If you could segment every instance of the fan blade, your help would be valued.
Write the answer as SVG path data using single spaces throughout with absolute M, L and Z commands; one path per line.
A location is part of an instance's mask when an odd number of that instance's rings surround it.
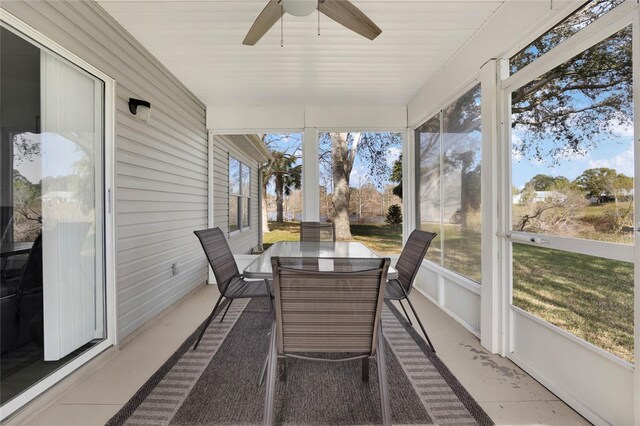
M 345 0 L 320 0 L 318 9 L 328 17 L 347 28 L 371 40 L 375 39 L 383 31 L 372 21 L 359 9 L 349 1 Z
M 279 0 L 270 0 L 269 2 L 259 15 L 249 30 L 242 44 L 252 46 L 256 44 L 266 33 L 282 16 L 282 9 Z

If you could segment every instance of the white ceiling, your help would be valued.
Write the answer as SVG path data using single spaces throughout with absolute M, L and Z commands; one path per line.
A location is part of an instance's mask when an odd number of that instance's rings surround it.
M 503 1 L 469 0 L 436 1 L 432 0 L 353 0 L 355 4 L 382 29 L 382 34 L 371 42 L 321 15 L 321 37 L 317 36 L 317 14 L 302 18 L 284 15 L 284 47 L 280 47 L 280 27 L 277 23 L 255 47 L 243 46 L 240 42 L 268 0 L 211 0 L 189 1 L 153 0 L 97 0 L 104 8 L 206 104 L 212 106 L 245 105 L 405 105 L 419 90 L 475 33 L 503 3 Z

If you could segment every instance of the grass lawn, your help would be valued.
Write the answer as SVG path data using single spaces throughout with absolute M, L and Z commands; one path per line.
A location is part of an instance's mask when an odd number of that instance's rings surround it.
M 633 324 L 634 268 L 631 263 L 617 261 L 522 244 L 513 244 L 513 304 L 559 327 L 628 361 L 633 362 L 634 330 Z
M 402 226 L 390 226 L 383 224 L 351 224 L 351 232 L 353 237 L 353 241 L 361 242 L 380 255 L 399 254 L 402 248 Z M 299 241 L 300 236 L 299 229 L 299 222 L 285 222 L 281 223 L 273 222 L 269 222 L 270 233 L 263 234 L 263 244 L 265 249 L 275 242 L 282 241 Z
M 628 361 L 633 362 L 634 329 L 633 324 L 633 264 L 517 243 L 513 247 L 513 304 L 559 327 Z M 445 230 L 445 267 L 476 280 L 480 281 L 480 233 L 471 231 L 461 231 L 458 226 L 448 226 Z M 402 236 L 401 227 L 371 224 L 352 224 L 351 228 L 353 239 L 363 243 L 379 254 L 395 254 L 401 251 Z M 270 232 L 264 236 L 265 248 L 277 241 L 299 241 L 299 222 L 274 223 L 269 222 Z M 428 251 L 439 254 L 438 243 Z

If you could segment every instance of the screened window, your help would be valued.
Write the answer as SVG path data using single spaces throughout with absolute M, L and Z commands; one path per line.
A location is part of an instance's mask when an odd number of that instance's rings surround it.
M 576 33 L 625 1 L 626 0 L 590 0 L 572 14 L 556 25 L 512 57 L 510 59 L 510 70 L 512 74 L 517 72 L 537 59 Z
M 251 224 L 250 218 L 251 188 L 251 170 L 249 166 L 230 156 L 229 161 L 229 232 L 250 228 Z
M 478 84 L 425 123 L 416 130 L 416 146 L 419 164 L 417 168 L 418 178 L 418 211 L 419 225 L 421 229 L 438 234 L 427 254 L 427 259 L 480 283 L 481 275 L 481 194 L 480 186 L 481 168 L 480 84 Z

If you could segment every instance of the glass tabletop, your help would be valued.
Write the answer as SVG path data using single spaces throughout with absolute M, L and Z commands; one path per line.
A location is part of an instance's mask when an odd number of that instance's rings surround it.
M 305 257 L 326 258 L 330 257 L 345 258 L 376 258 L 380 257 L 363 244 L 358 242 L 276 242 L 263 253 L 246 268 L 244 270 L 243 274 L 245 278 L 254 279 L 272 279 L 272 274 L 271 257 Z M 388 279 L 396 279 L 398 275 L 394 268 L 390 267 L 388 271 Z

